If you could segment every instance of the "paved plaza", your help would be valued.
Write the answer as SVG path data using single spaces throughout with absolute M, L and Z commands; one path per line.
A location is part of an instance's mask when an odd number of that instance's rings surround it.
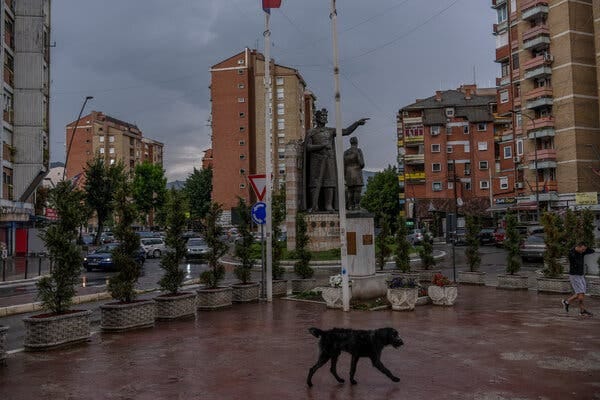
M 534 291 L 504 291 L 489 287 L 460 286 L 458 303 L 450 307 L 428 305 L 419 307 L 413 312 L 328 310 L 323 304 L 277 299 L 273 302 L 237 305 L 223 311 L 199 312 L 194 320 L 159 323 L 154 328 L 117 334 L 95 333 L 89 343 L 59 350 L 38 353 L 16 352 L 10 354 L 6 367 L 0 368 L 0 399 L 17 399 L 352 399 L 600 399 L 600 318 L 582 319 L 574 309 L 567 315 L 561 307 L 559 295 L 538 294 Z M 312 326 L 323 328 L 340 327 L 367 329 L 391 326 L 398 330 L 405 344 L 401 349 L 385 348 L 381 361 L 402 380 L 395 384 L 369 364 L 365 358 L 359 361 L 356 377 L 358 385 L 338 384 L 324 366 L 313 377 L 314 388 L 308 388 L 305 382 L 308 369 L 317 359 L 317 340 L 306 330 Z M 338 364 L 339 374 L 347 380 L 350 358 L 344 354 Z M 587 298 L 588 308 L 600 315 L 600 300 Z

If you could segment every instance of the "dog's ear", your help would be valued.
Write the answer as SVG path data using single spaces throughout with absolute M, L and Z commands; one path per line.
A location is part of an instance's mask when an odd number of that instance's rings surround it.
M 317 338 L 318 338 L 322 335 L 323 331 L 317 328 L 313 327 L 312 327 L 308 329 L 311 334 Z

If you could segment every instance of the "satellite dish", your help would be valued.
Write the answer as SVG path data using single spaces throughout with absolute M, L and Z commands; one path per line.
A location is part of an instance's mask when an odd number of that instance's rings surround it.
M 457 198 L 456 202 L 459 207 L 463 206 L 464 202 L 463 202 L 462 198 Z

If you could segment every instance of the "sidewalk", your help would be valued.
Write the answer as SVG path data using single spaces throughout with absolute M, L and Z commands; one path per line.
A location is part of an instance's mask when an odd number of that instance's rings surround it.
M 88 344 L 42 353 L 12 353 L 5 368 L 0 368 L 0 392 L 3 400 L 39 398 L 78 399 L 378 399 L 592 399 L 600 396 L 600 300 L 586 298 L 587 307 L 598 315 L 590 319 L 581 319 L 574 309 L 567 315 L 560 305 L 560 295 L 545 295 L 530 291 L 504 291 L 489 287 L 460 286 L 458 303 L 453 307 L 420 306 L 413 312 L 328 310 L 321 304 L 276 299 L 271 303 L 236 305 L 224 311 L 198 312 L 195 320 L 160 323 L 154 328 L 115 334 L 96 333 Z M 317 360 L 317 340 L 306 331 L 311 326 L 324 328 L 341 327 L 368 329 L 390 326 L 397 328 L 405 344 L 401 349 L 385 348 L 381 361 L 402 380 L 394 384 L 362 358 L 358 365 L 357 385 L 337 384 L 325 366 L 313 378 L 314 387 L 310 390 L 305 383 L 307 371 Z M 348 379 L 349 357 L 344 353 L 338 363 L 339 376 Z

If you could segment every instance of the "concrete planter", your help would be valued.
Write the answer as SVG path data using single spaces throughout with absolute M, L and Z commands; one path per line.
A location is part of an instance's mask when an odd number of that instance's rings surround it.
M 232 284 L 232 302 L 241 303 L 254 302 L 258 302 L 259 299 L 260 285 L 257 281 L 252 283 L 244 284 Z
M 25 333 L 24 346 L 26 350 L 31 351 L 48 350 L 54 348 L 78 343 L 88 341 L 90 337 L 90 317 L 93 311 L 87 310 L 81 310 L 65 314 L 42 317 L 28 317 L 23 319 L 25 327 Z
M 272 283 L 272 295 L 275 297 L 280 297 L 285 296 L 287 295 L 288 287 L 288 281 L 286 280 L 273 280 Z
M 458 294 L 457 287 L 455 286 L 442 286 L 432 285 L 428 287 L 428 294 L 432 301 L 434 305 L 442 305 L 449 306 L 454 305 Z
M 500 289 L 526 290 L 528 289 L 528 277 L 526 276 L 513 274 L 513 275 L 508 274 L 506 275 L 497 275 L 498 283 L 497 288 Z
M 570 293 L 572 288 L 571 287 L 569 279 L 562 277 L 558 278 L 554 278 L 538 277 L 537 280 L 538 288 L 538 292 L 555 293 Z
M 387 293 L 387 299 L 391 304 L 392 310 L 401 311 L 410 311 L 414 310 L 418 297 L 418 288 L 416 287 L 414 288 L 388 288 Z
M 398 277 L 402 278 L 404 280 L 411 280 L 418 283 L 420 280 L 420 273 L 418 272 L 402 272 L 392 271 L 391 274 L 390 279 L 392 279 Z
M 434 275 L 437 273 L 441 273 L 441 270 L 418 270 L 419 275 L 419 279 L 422 283 L 423 282 L 431 283 Z
M 326 303 L 327 308 L 341 309 L 343 308 L 342 287 L 321 287 L 321 294 Z M 352 299 L 352 289 L 353 288 L 349 287 L 349 298 Z
M 171 320 L 181 318 L 186 318 L 194 316 L 196 312 L 196 300 L 197 296 L 196 293 L 184 292 L 175 295 L 166 295 L 158 296 L 153 299 L 156 304 L 156 313 L 155 318 L 158 320 Z
M 7 326 L 0 326 L 0 366 L 5 364 L 6 362 L 7 355 L 6 346 L 6 336 L 8 328 Z
M 129 303 L 122 303 L 118 302 L 105 304 L 100 306 L 101 314 L 101 329 L 105 332 L 117 332 L 129 330 L 153 327 L 155 323 L 156 307 L 154 300 L 142 300 Z
M 232 306 L 232 295 L 233 289 L 230 287 L 219 287 L 221 288 L 212 289 L 206 288 L 197 290 L 197 308 L 200 310 L 214 310 L 228 307 Z
M 588 279 L 588 282 L 587 291 L 590 296 L 596 297 L 600 297 L 600 279 L 596 278 L 591 278 L 593 279 Z
M 292 293 L 299 293 L 312 290 L 313 289 L 317 286 L 316 283 L 316 279 L 308 278 L 310 279 L 293 279 L 292 282 Z
M 481 285 L 485 285 L 485 272 L 481 272 L 475 271 L 474 272 L 468 271 L 458 271 L 458 282 L 462 284 Z

